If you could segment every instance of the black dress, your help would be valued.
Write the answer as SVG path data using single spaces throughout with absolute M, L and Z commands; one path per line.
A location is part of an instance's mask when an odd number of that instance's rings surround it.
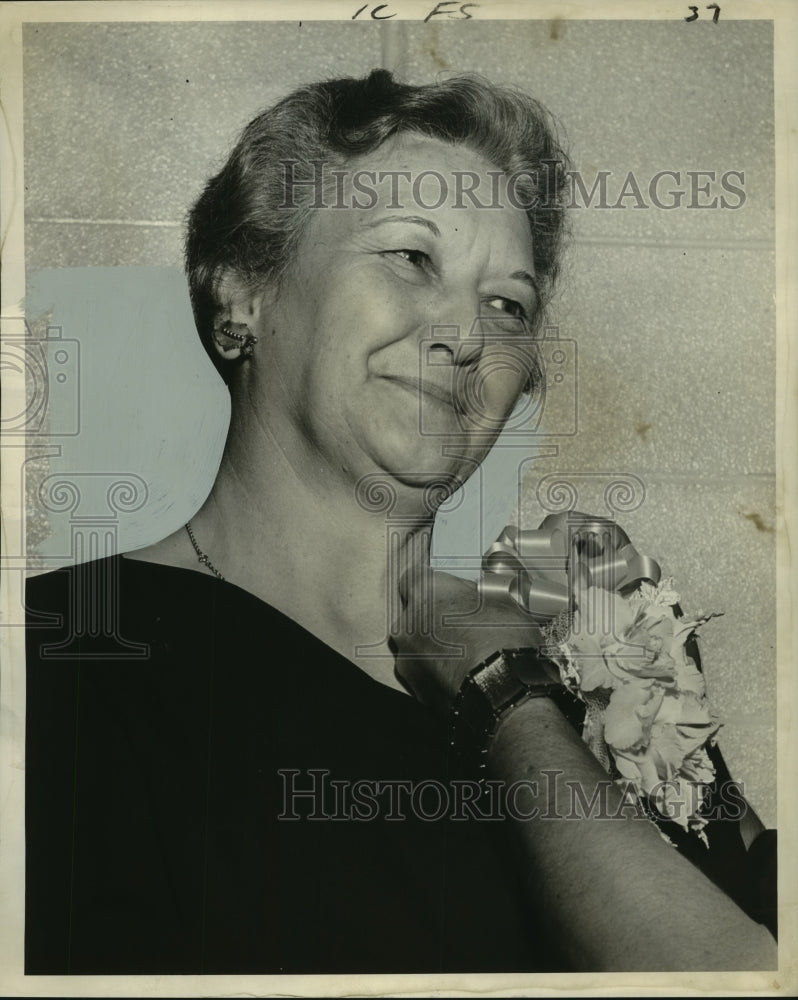
M 521 896 L 519 871 L 502 820 L 474 820 L 451 793 L 445 725 L 408 696 L 377 683 L 284 615 L 239 588 L 199 573 L 117 557 L 36 577 L 28 583 L 25 974 L 354 973 L 563 970 L 556 942 L 547 938 L 545 914 L 532 911 Z M 761 861 L 755 874 L 744 875 L 747 859 L 735 824 L 725 823 L 717 836 L 711 831 L 714 876 L 760 920 L 764 889 L 755 884 L 772 861 L 758 840 Z

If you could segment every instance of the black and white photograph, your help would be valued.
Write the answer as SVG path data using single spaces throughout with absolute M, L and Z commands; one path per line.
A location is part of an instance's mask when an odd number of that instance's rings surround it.
M 795 9 L 780 3 L 697 4 L 476 3 L 7 3 L 2 5 L 2 628 L 0 799 L 0 985 L 16 995 L 539 995 L 615 987 L 648 995 L 742 991 L 787 996 L 796 988 L 794 859 L 795 575 L 789 545 L 795 487 L 794 210 L 787 163 L 795 151 Z

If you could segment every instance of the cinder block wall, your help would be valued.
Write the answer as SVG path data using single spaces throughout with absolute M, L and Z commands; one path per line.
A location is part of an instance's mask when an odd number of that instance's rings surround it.
M 566 127 L 572 158 L 586 180 L 607 169 L 611 204 L 629 170 L 644 184 L 660 170 L 680 171 L 690 201 L 686 170 L 745 171 L 745 204 L 737 210 L 632 208 L 573 210 L 573 239 L 553 319 L 561 339 L 574 342 L 578 366 L 551 394 L 577 393 L 577 433 L 557 435 L 556 420 L 545 440 L 557 453 L 530 463 L 520 495 L 521 523 L 534 528 L 546 511 L 537 490 L 541 477 L 556 475 L 576 488 L 578 509 L 605 514 L 604 489 L 615 478 L 632 474 L 643 484 L 618 518 L 640 550 L 654 556 L 676 577 L 685 609 L 725 612 L 704 629 L 703 652 L 711 694 L 726 720 L 721 742 L 731 767 L 766 822 L 775 825 L 774 380 L 773 167 L 771 33 L 768 23 L 474 22 L 463 23 L 321 24 L 316 23 L 55 25 L 27 26 L 24 35 L 26 255 L 30 272 L 45 268 L 180 265 L 180 224 L 189 203 L 225 153 L 239 128 L 260 108 L 299 84 L 325 76 L 356 75 L 383 63 L 412 83 L 467 69 L 532 92 L 555 112 Z M 153 474 L 164 496 L 180 470 L 178 462 Z

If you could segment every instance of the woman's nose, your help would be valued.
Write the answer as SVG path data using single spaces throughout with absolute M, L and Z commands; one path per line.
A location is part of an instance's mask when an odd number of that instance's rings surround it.
M 485 334 L 484 325 L 479 316 L 479 300 L 475 298 L 464 305 L 462 299 L 458 302 L 448 301 L 437 309 L 436 322 L 432 322 L 429 329 L 428 354 L 435 363 L 462 366 L 473 365 L 480 359 L 485 343 Z

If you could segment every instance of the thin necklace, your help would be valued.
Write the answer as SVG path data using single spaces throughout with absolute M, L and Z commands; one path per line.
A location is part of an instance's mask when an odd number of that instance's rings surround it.
M 224 576 L 217 570 L 208 557 L 199 546 L 193 533 L 190 521 L 184 524 L 192 545 L 198 557 L 198 561 L 205 566 L 221 581 L 225 581 Z

